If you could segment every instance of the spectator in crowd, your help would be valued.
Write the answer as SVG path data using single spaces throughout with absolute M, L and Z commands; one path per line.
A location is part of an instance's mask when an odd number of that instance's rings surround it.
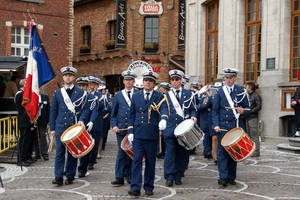
M 259 130 L 259 125 L 258 114 L 261 109 L 261 98 L 257 92 L 256 94 L 256 86 L 254 82 L 248 82 L 246 85 L 246 89 L 249 95 L 250 107 L 250 114 L 247 116 L 245 118 L 247 133 L 250 137 L 253 142 L 254 142 L 256 146 L 255 151 L 252 155 L 252 157 L 259 157 L 260 155 L 260 148 L 259 133 L 258 128 Z
M 4 81 L 4 76 L 2 75 L 0 75 L 0 97 L 3 97 L 5 92 L 6 87 L 6 83 Z
M 15 97 L 15 95 L 18 91 L 18 86 L 20 79 L 21 78 L 17 75 L 12 75 L 10 80 L 7 84 L 5 89 L 5 93 L 4 93 L 3 97 Z

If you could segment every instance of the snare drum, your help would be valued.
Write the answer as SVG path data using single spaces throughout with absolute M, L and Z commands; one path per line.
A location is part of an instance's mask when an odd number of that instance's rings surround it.
M 242 128 L 237 127 L 231 130 L 227 133 L 224 136 L 221 141 L 221 144 L 229 154 L 232 158 L 233 160 L 238 161 L 242 161 L 248 158 L 254 153 L 255 149 L 255 144 L 250 138 L 244 131 Z
M 177 138 L 179 144 L 185 148 L 185 149 L 190 150 L 199 145 L 203 142 L 204 136 L 204 135 L 203 131 L 199 128 L 197 124 L 195 124 L 193 120 L 189 119 L 187 119 L 183 121 L 175 128 L 174 134 Z
M 134 154 L 132 150 L 132 145 L 128 139 L 128 133 L 123 139 L 121 143 L 121 147 L 129 157 L 133 160 L 134 156 Z M 143 157 L 143 162 L 145 159 L 145 154 Z
M 91 136 L 82 126 L 75 124 L 70 127 L 66 130 L 64 131 L 60 138 L 62 143 L 66 146 L 68 150 L 72 155 L 73 157 L 78 158 L 82 157 L 89 153 L 92 149 L 94 146 L 94 140 Z

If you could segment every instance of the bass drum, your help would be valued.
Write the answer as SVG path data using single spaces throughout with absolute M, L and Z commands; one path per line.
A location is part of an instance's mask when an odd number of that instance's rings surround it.
M 135 72 L 137 74 L 137 78 L 135 80 L 134 86 L 140 89 L 144 88 L 143 87 L 143 79 L 142 75 L 143 73 L 153 71 L 152 68 L 150 64 L 146 62 L 141 60 L 138 60 L 133 62 L 129 65 L 128 70 L 131 71 Z

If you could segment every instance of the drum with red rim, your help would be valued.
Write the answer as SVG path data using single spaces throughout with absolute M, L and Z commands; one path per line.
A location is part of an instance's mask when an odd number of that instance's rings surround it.
M 254 153 L 255 149 L 255 144 L 250 138 L 244 131 L 242 128 L 237 127 L 231 130 L 225 134 L 221 141 L 221 144 L 229 154 L 231 156 L 233 160 L 238 161 L 242 161 L 248 158 Z
M 89 153 L 92 149 L 94 146 L 94 140 L 88 132 L 82 126 L 75 124 L 70 127 L 66 130 L 64 131 L 60 138 L 62 143 L 66 146 L 68 150 L 72 155 L 73 157 L 78 158 L 82 157 Z
M 134 154 L 132 150 L 132 145 L 128 139 L 128 133 L 123 139 L 121 143 L 121 147 L 129 157 L 133 160 L 134 156 Z M 145 154 L 143 157 L 143 162 L 145 159 Z

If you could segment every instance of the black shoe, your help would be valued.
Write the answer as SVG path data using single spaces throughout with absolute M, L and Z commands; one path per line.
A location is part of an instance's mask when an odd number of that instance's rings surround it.
M 21 162 L 17 162 L 17 166 L 23 166 L 27 167 L 30 166 L 30 163 L 29 163 L 25 161 Z
M 63 179 L 58 178 L 54 178 L 56 179 L 52 180 L 52 184 L 56 184 L 58 186 L 62 186 L 63 184 Z
M 92 166 L 88 166 L 88 168 L 86 169 L 90 170 L 94 170 L 94 167 Z
M 218 184 L 223 186 L 226 187 L 228 186 L 228 184 L 227 180 L 223 179 L 218 179 Z
M 47 156 L 43 156 L 44 160 L 44 161 L 48 161 L 49 159 L 49 157 Z
M 128 184 L 131 184 L 131 179 L 128 177 L 126 177 L 126 180 Z
M 128 193 L 129 195 L 134 196 L 140 196 L 140 192 L 136 190 L 129 190 Z
M 218 161 L 217 163 L 217 159 L 214 159 L 214 164 L 217 165 Z
M 169 187 L 173 186 L 173 181 L 171 180 L 167 180 L 166 182 L 166 186 Z
M 180 180 L 175 180 L 175 184 L 178 185 L 182 185 L 182 181 Z
M 149 190 L 146 190 L 145 193 L 147 196 L 152 196 L 154 194 L 153 191 Z
M 212 154 L 206 154 L 204 157 L 204 158 L 211 159 L 213 158 Z
M 37 159 L 41 159 L 41 156 L 38 155 L 33 158 Z
M 82 173 L 78 172 L 78 177 L 81 178 L 85 177 L 85 173 Z
M 196 155 L 198 154 L 194 151 L 192 151 L 191 150 L 190 155 Z
M 123 186 L 124 184 L 124 180 L 122 179 L 117 179 L 111 182 L 111 184 L 115 186 Z
M 185 174 L 182 174 L 182 177 L 185 177 Z
M 73 180 L 71 179 L 66 179 L 65 181 L 65 185 L 69 185 L 73 184 Z
M 31 163 L 30 164 L 35 162 L 36 160 L 32 158 L 30 158 L 26 160 L 27 163 Z
M 161 153 L 157 153 L 156 156 L 158 159 L 163 159 L 164 158 L 162 154 Z
M 236 185 L 236 183 L 234 179 L 229 179 L 228 182 L 230 185 Z

